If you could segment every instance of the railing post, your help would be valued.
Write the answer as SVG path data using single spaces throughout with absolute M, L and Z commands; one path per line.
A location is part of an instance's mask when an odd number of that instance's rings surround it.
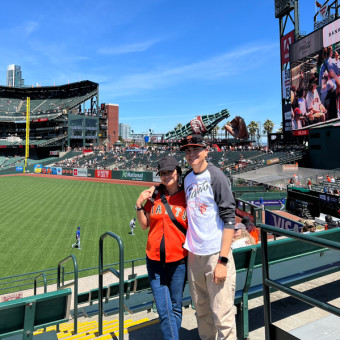
M 57 287 L 58 291 L 60 289 L 74 284 L 74 334 L 77 334 L 78 309 L 78 267 L 75 255 L 71 255 L 66 258 L 58 263 L 57 280 Z M 72 259 L 74 266 L 74 281 L 66 285 L 64 283 L 64 267 L 62 267 L 63 276 L 62 285 L 60 284 L 61 272 L 61 265 L 68 261 L 68 260 Z M 58 324 L 57 329 L 59 332 L 59 326 Z
M 99 336 L 101 336 L 103 331 L 103 275 L 108 272 L 112 273 L 119 278 L 119 339 L 124 339 L 124 249 L 123 244 L 120 237 L 112 232 L 107 232 L 101 236 L 99 242 L 99 294 L 98 299 L 99 307 L 98 328 Z M 119 246 L 119 272 L 113 268 L 109 268 L 104 271 L 103 264 L 103 242 L 106 237 L 110 237 L 115 238 Z
M 262 274 L 263 288 L 264 310 L 265 337 L 266 340 L 270 340 L 270 332 L 271 318 L 270 295 L 269 288 L 266 283 L 269 274 L 268 271 L 269 270 L 268 265 L 268 250 L 267 233 L 262 227 L 261 230 L 261 241 L 262 263 Z
M 45 273 L 42 273 L 40 274 L 34 278 L 34 295 L 36 295 L 37 285 L 37 279 L 42 276 L 43 277 L 44 285 L 44 293 L 48 292 L 47 291 L 47 282 Z

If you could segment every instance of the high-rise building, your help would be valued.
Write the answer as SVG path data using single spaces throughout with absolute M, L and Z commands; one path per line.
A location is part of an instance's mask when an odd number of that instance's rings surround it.
M 24 79 L 22 79 L 22 75 L 21 66 L 13 64 L 12 65 L 8 65 L 7 70 L 7 86 L 12 87 L 24 87 Z
M 119 136 L 121 136 L 124 140 L 126 139 L 130 139 L 131 137 L 131 129 L 130 125 L 121 123 L 119 125 Z

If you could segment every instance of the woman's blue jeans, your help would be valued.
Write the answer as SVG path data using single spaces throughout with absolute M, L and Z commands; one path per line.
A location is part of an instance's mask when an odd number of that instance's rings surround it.
M 151 287 L 154 296 L 159 317 L 159 321 L 164 338 L 164 340 L 179 340 L 179 330 L 181 326 L 182 316 L 182 300 L 183 292 L 186 281 L 186 264 L 170 263 L 163 264 L 159 261 L 150 260 L 147 256 L 147 269 Z

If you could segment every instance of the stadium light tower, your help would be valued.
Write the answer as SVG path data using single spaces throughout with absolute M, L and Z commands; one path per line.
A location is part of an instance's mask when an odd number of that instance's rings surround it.
M 282 112 L 283 131 L 286 137 L 290 136 L 292 129 L 291 118 L 287 115 L 286 117 L 285 112 L 290 112 L 290 86 L 289 82 L 290 76 L 290 63 L 289 48 L 292 43 L 300 38 L 299 23 L 299 5 L 298 0 L 275 0 L 275 17 L 279 19 L 280 54 L 281 60 L 280 64 L 281 66 L 281 80 Z M 293 30 L 287 33 L 286 34 L 287 22 L 290 22 L 293 26 Z M 293 10 L 294 12 L 294 18 L 290 15 Z

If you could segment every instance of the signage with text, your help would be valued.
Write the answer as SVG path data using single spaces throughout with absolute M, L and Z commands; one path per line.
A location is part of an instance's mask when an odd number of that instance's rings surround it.
M 284 229 L 297 232 L 300 232 L 303 226 L 303 224 L 299 222 L 295 221 L 289 219 L 274 213 L 267 210 L 265 212 L 265 224 L 280 228 L 280 229 Z

